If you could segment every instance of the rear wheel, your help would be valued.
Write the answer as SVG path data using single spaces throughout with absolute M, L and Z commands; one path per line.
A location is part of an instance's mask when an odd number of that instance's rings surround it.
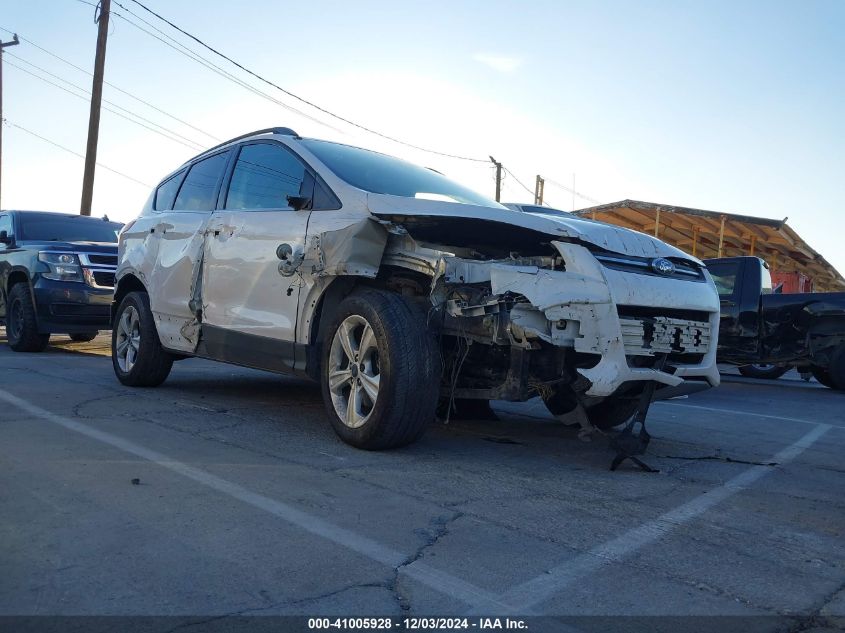
M 94 332 L 78 333 L 70 334 L 69 336 L 72 341 L 77 342 L 88 342 L 96 338 L 99 332 L 95 331 Z
M 423 316 L 400 296 L 376 289 L 365 289 L 353 293 L 340 304 L 322 339 L 321 383 L 324 401 L 334 430 L 346 442 L 361 449 L 376 450 L 402 446 L 419 439 L 434 417 L 440 383 L 440 364 L 434 338 L 426 326 Z
M 9 345 L 16 352 L 41 352 L 46 348 L 49 342 L 50 335 L 38 332 L 36 313 L 31 293 L 27 283 L 18 283 L 12 287 L 8 297 L 6 324 L 6 332 Z
M 751 364 L 738 367 L 741 376 L 763 379 L 777 379 L 789 371 L 790 367 L 788 365 L 760 363 L 761 364 Z
M 140 387 L 154 387 L 162 383 L 170 373 L 174 357 L 163 349 L 159 340 L 147 293 L 135 291 L 126 295 L 118 308 L 112 331 L 112 358 L 114 371 L 119 381 L 124 385 Z
M 830 364 L 827 370 L 831 380 L 832 385 L 826 385 L 839 390 L 845 390 L 845 344 L 841 344 L 833 353 L 831 356 Z
M 833 389 L 837 389 L 832 379 L 828 370 L 824 368 L 812 366 L 811 368 L 811 372 L 818 382 L 824 386 Z

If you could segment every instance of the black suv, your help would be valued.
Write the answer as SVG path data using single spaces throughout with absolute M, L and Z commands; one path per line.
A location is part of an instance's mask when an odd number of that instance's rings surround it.
M 74 341 L 93 340 L 99 329 L 110 329 L 110 305 L 112 300 L 117 253 L 117 235 L 123 224 L 91 217 L 40 211 L 0 211 L 0 321 L 5 322 L 9 346 L 16 351 L 41 351 L 45 349 L 51 333 L 67 333 Z

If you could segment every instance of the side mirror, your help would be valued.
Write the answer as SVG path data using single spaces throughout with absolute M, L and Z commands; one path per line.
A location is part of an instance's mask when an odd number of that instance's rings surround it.
M 13 238 L 9 236 L 7 231 L 6 230 L 2 230 L 1 232 L 0 230 L 0 243 L 4 244 L 9 245 L 13 243 Z
M 308 208 L 311 203 L 311 199 L 306 197 L 300 196 L 290 196 L 290 195 L 286 197 L 288 203 L 290 207 L 297 211 Z

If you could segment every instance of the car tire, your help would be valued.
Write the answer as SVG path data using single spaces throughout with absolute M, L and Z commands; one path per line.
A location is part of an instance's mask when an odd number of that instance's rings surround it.
M 8 296 L 6 323 L 6 332 L 8 344 L 12 350 L 19 352 L 41 352 L 45 350 L 49 342 L 50 334 L 39 333 L 35 308 L 29 286 L 25 283 L 17 283 L 12 288 Z
M 830 363 L 827 370 L 832 385 L 826 385 L 832 388 L 840 390 L 845 390 L 845 344 L 841 344 L 832 354 L 830 359 Z
M 135 291 L 126 295 L 119 305 L 112 330 L 112 360 L 115 373 L 119 381 L 124 385 L 136 387 L 152 387 L 160 385 L 170 373 L 174 357 L 162 348 L 155 325 L 147 293 Z
M 77 333 L 69 334 L 70 339 L 75 342 L 89 342 L 93 340 L 97 337 L 98 333 L 97 331 L 93 331 L 95 332 Z
M 791 367 L 787 365 L 771 364 L 751 364 L 740 366 L 738 369 L 741 375 L 748 377 L 773 380 L 779 378 L 789 371 Z
M 427 326 L 423 314 L 399 295 L 376 289 L 363 289 L 354 292 L 340 303 L 321 337 L 320 379 L 324 401 L 333 428 L 342 440 L 355 447 L 368 450 L 395 448 L 414 442 L 422 436 L 435 414 L 440 384 L 441 366 L 434 336 Z
M 639 404 L 639 397 L 608 397 L 593 405 L 586 407 L 586 414 L 591 424 L 601 430 L 609 430 L 627 423 L 635 413 Z
M 837 388 L 832 379 L 828 369 L 816 366 L 812 366 L 810 370 L 812 374 L 819 383 L 826 387 L 833 389 Z

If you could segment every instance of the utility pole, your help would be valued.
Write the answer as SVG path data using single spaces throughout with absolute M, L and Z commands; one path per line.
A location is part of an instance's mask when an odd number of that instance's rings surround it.
M 19 44 L 19 40 L 17 34 L 14 34 L 12 41 L 6 42 L 0 42 L 0 200 L 2 200 L 1 196 L 2 194 L 2 132 L 4 120 L 2 114 L 2 91 L 3 79 L 2 75 L 3 61 L 2 56 L 4 48 Z M 2 205 L 0 202 L 0 209 L 2 209 Z
M 80 215 L 91 216 L 91 209 L 96 162 L 104 70 L 110 11 L 110 0 L 100 0 L 99 7 L 99 14 L 96 20 L 98 24 L 98 31 L 93 79 L 85 162 L 80 211 Z
M 545 181 L 539 174 L 536 176 L 535 189 L 535 197 L 534 204 L 539 206 L 543 206 L 544 186 Z
M 496 202 L 500 202 L 501 194 L 502 170 L 502 164 L 498 162 L 491 156 L 489 156 L 490 160 L 496 167 L 496 183 L 495 198 Z

